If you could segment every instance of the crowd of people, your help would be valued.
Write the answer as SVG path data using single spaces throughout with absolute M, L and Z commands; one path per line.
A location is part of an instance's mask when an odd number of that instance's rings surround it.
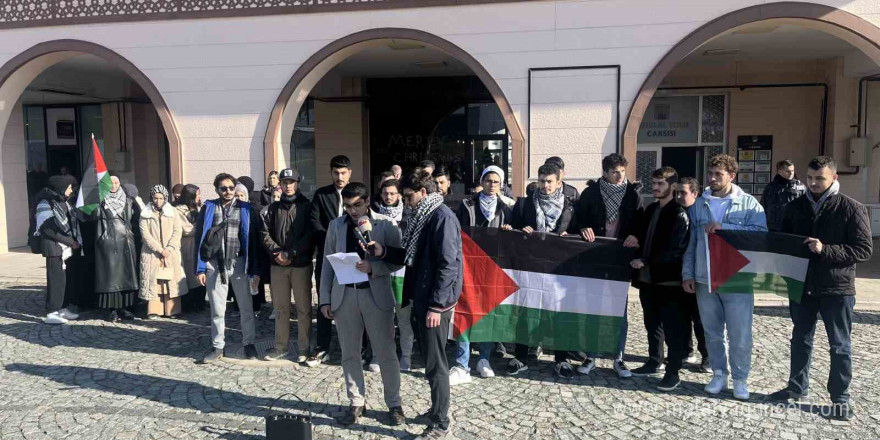
M 707 236 L 721 230 L 776 231 L 805 236 L 804 244 L 813 254 L 801 301 L 789 304 L 793 323 L 789 383 L 772 397 L 786 401 L 806 397 L 813 336 L 818 315 L 824 320 L 831 347 L 831 370 L 828 386 L 838 419 L 852 418 L 848 389 L 852 375 L 850 337 L 855 294 L 855 264 L 869 259 L 873 250 L 865 206 L 840 193 L 834 159 L 816 156 L 807 167 L 808 186 L 796 179 L 792 161 L 778 162 L 776 179 L 765 189 L 763 204 L 734 184 L 739 166 L 733 157 L 721 154 L 707 161 L 707 187 L 667 166 L 654 171 L 649 183 L 654 202 L 644 205 L 640 184 L 626 179 L 627 159 L 616 153 L 602 159 L 602 176 L 581 191 L 565 182 L 565 163 L 553 156 L 538 168 L 538 180 L 527 187 L 525 196 L 514 200 L 503 169 L 488 165 L 467 194 L 453 194 L 446 169 L 427 160 L 406 175 L 398 165 L 381 174 L 372 196 L 369 185 L 351 181 L 353 165 L 349 157 L 335 156 L 328 165 L 332 183 L 317 190 L 311 200 L 300 192 L 301 173 L 292 168 L 270 173 L 262 190 L 254 191 L 253 179 L 220 173 L 212 184 L 217 197 L 205 201 L 195 185 L 153 186 L 146 204 L 114 175 L 113 187 L 98 209 L 87 215 L 69 205 L 77 183 L 68 175 L 49 178 L 35 209 L 36 232 L 47 267 L 46 324 L 62 324 L 78 317 L 70 305 L 78 299 L 76 292 L 84 247 L 92 250 L 94 306 L 110 311 L 108 320 L 131 319 L 138 298 L 146 302 L 149 319 L 210 308 L 212 349 L 201 361 L 212 362 L 224 357 L 226 308 L 231 299 L 239 311 L 245 358 L 257 360 L 255 321 L 269 283 L 275 324 L 274 346 L 262 360 L 289 358 L 312 368 L 328 361 L 334 320 L 350 409 L 338 422 L 355 424 L 364 412 L 364 366 L 381 373 L 391 425 L 405 423 L 400 394 L 400 373 L 412 368 L 413 344 L 417 341 L 432 395 L 423 439 L 447 438 L 450 427 L 450 387 L 471 381 L 471 343 L 457 342 L 455 359 L 450 363 L 445 353 L 450 323 L 463 286 L 462 225 L 571 236 L 593 243 L 598 236 L 612 238 L 634 251 L 632 283 L 638 289 L 648 344 L 647 362 L 631 370 L 626 364 L 627 316 L 620 329 L 618 349 L 614 353 L 554 352 L 555 374 L 563 379 L 592 374 L 600 357 L 609 358 L 618 377 L 662 375 L 656 389 L 667 392 L 680 386 L 679 371 L 687 364 L 712 376 L 704 390 L 712 395 L 727 390 L 732 376 L 733 398 L 747 400 L 751 362 L 754 295 L 713 292 L 708 275 Z M 367 281 L 340 285 L 327 256 L 338 253 L 356 253 L 361 260 L 355 265 Z M 476 373 L 483 378 L 496 376 L 489 359 L 496 352 L 506 353 L 503 343 L 477 343 Z M 504 373 L 514 376 L 526 370 L 543 348 L 517 345 Z M 297 317 L 297 354 L 288 353 L 292 309 Z M 395 298 L 392 275 L 404 271 L 401 299 Z M 317 288 L 316 336 L 312 338 L 313 278 Z M 86 225 L 95 231 L 87 238 Z

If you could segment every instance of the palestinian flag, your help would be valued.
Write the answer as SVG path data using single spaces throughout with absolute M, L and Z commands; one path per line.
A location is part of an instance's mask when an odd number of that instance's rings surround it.
M 80 186 L 76 206 L 88 215 L 94 212 L 110 191 L 112 187 L 112 183 L 102 155 L 93 134 L 92 137 L 92 154 L 90 155 L 88 167 L 83 173 L 82 183 Z
M 396 302 L 398 305 L 402 304 L 404 277 L 406 267 L 404 267 L 395 272 L 391 274 L 391 279 L 392 293 L 394 294 Z
M 774 232 L 732 231 L 721 230 L 713 234 L 707 234 L 709 270 L 712 290 L 721 293 L 771 293 L 784 296 L 795 302 L 799 302 L 803 293 L 804 283 L 812 253 L 803 242 L 805 237 Z
M 463 291 L 455 312 L 453 336 L 462 340 L 477 342 L 513 342 L 554 349 L 606 353 L 616 352 L 627 303 L 627 294 L 630 282 L 632 252 L 616 240 L 600 238 L 590 244 L 577 237 L 563 237 L 540 233 L 527 235 L 517 231 L 465 227 L 462 232 L 464 264 Z

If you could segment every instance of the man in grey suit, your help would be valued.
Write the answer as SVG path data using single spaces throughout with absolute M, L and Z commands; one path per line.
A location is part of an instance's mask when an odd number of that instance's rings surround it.
M 357 227 L 359 219 L 367 217 L 373 225 L 370 240 L 388 246 L 400 246 L 400 231 L 392 222 L 370 215 L 367 187 L 358 181 L 345 186 L 341 193 L 345 214 L 331 221 L 328 227 L 325 242 L 320 288 L 320 311 L 327 319 L 335 319 L 338 337 L 342 353 L 342 367 L 351 408 L 339 421 L 342 425 L 355 424 L 364 411 L 364 377 L 361 358 L 362 339 L 365 328 L 371 342 L 374 355 L 379 364 L 384 388 L 384 397 L 388 407 L 391 426 L 405 423 L 400 396 L 400 370 L 394 338 L 394 315 L 395 299 L 392 292 L 390 275 L 401 267 L 371 257 L 359 243 Z M 327 260 L 327 255 L 355 252 L 362 258 L 357 264 L 356 269 L 368 275 L 368 281 L 355 284 L 339 284 L 332 265 Z

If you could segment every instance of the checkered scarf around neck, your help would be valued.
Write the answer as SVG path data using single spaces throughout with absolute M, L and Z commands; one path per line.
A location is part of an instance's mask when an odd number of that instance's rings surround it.
M 550 194 L 545 194 L 539 189 L 535 189 L 533 199 L 535 204 L 537 229 L 540 232 L 552 232 L 556 227 L 557 222 L 561 216 L 564 207 L 565 199 L 563 191 L 563 187 L 559 187 L 557 190 Z
M 606 210 L 606 222 L 615 222 L 619 216 L 619 212 L 622 201 L 626 193 L 628 183 L 625 178 L 620 184 L 616 185 L 609 183 L 605 178 L 599 179 L 600 191 Z
M 443 196 L 438 192 L 428 194 L 428 195 L 421 200 L 414 210 L 413 214 L 409 220 L 403 236 L 403 245 L 406 251 L 405 264 L 412 267 L 417 249 L 417 244 L 424 227 L 433 214 L 443 203 Z
M 378 213 L 389 217 L 399 222 L 402 217 L 404 207 L 404 203 L 399 200 L 396 206 L 389 206 L 382 202 L 378 204 L 377 209 Z
M 241 210 L 238 205 L 239 203 L 238 199 L 234 198 L 227 206 L 222 206 L 222 199 L 218 200 L 216 209 L 214 211 L 213 227 L 219 225 L 225 220 L 226 222 L 226 230 L 224 246 L 224 250 L 225 262 L 227 266 L 231 265 L 231 261 L 238 257 L 241 247 L 239 233 L 241 218 Z
M 104 202 L 106 207 L 117 216 L 122 217 L 126 205 L 127 197 L 121 186 L 114 192 L 110 192 L 105 198 Z

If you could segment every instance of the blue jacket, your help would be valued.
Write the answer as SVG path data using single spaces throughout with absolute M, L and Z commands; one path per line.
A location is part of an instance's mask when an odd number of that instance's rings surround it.
M 258 237 L 261 227 L 259 217 L 250 203 L 237 201 L 241 214 L 239 237 L 248 275 L 260 275 L 259 258 L 249 258 L 258 248 L 260 241 Z M 215 209 L 219 206 L 219 199 L 205 201 L 197 219 L 195 236 L 197 239 L 195 248 L 196 274 L 206 273 L 206 262 L 201 258 L 200 251 L 201 245 L 208 231 L 212 227 Z
M 706 240 L 705 226 L 714 221 L 710 209 L 708 195 L 712 194 L 710 188 L 706 188 L 701 196 L 688 210 L 691 224 L 690 231 L 690 239 L 684 256 L 682 270 L 682 280 L 695 280 L 699 283 L 709 285 L 707 259 L 708 252 Z M 734 184 L 732 191 L 732 200 L 725 212 L 722 223 L 722 229 L 733 230 L 767 231 L 766 218 L 763 207 L 753 196 L 744 192 L 741 188 Z

